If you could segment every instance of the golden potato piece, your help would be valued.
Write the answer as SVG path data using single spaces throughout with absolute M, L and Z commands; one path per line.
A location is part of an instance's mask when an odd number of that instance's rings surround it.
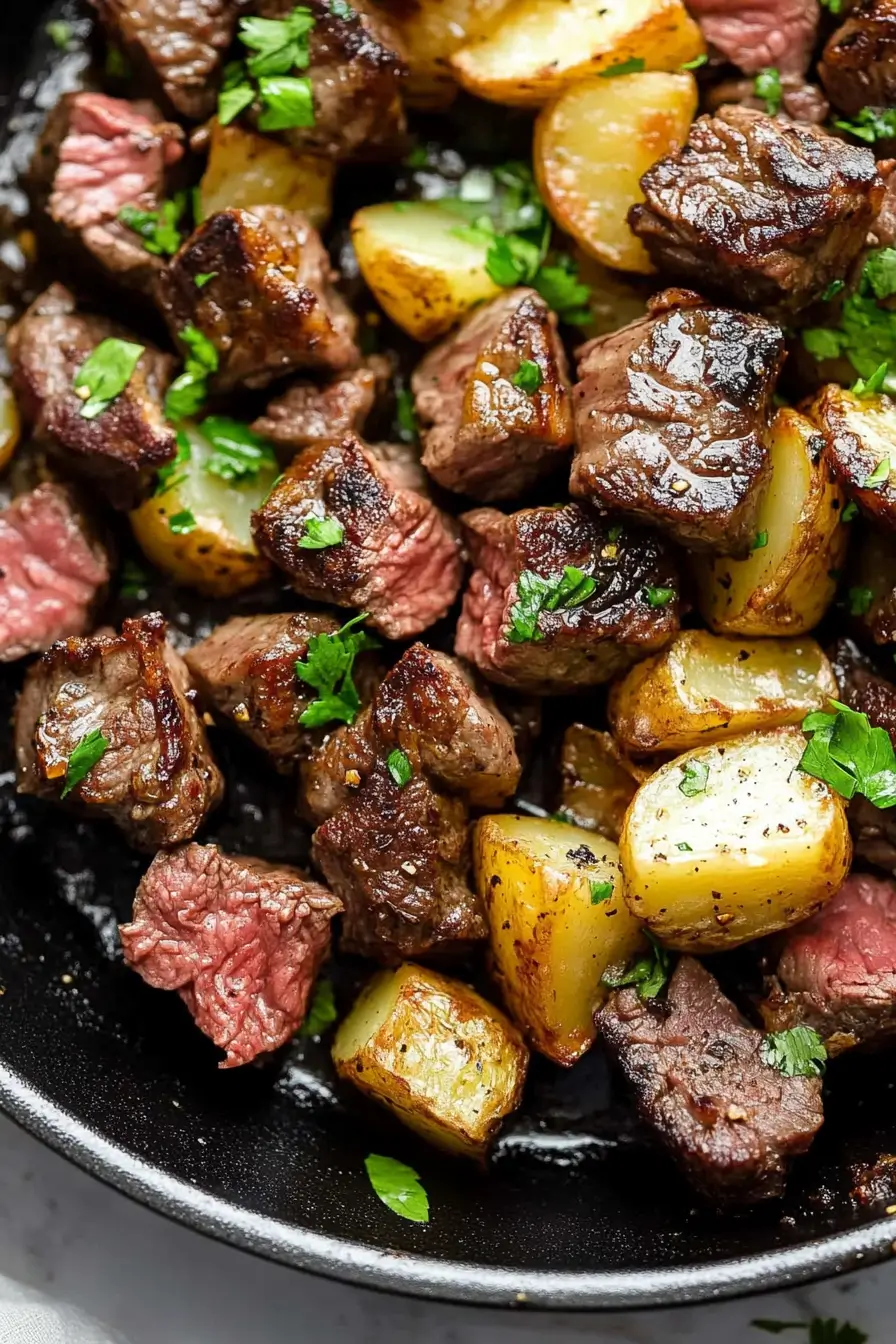
M 667 946 L 696 953 L 721 951 L 780 930 L 809 916 L 837 891 L 849 870 L 851 847 L 844 800 L 823 783 L 796 769 L 807 741 L 799 728 L 782 728 L 769 733 L 753 733 L 690 752 L 665 765 L 640 787 L 626 817 L 619 845 L 627 902 L 632 912 Z
M 826 454 L 832 470 L 849 495 L 869 515 L 887 529 L 896 528 L 896 399 L 886 395 L 859 396 L 840 386 L 830 385 L 823 388 L 806 412 L 823 433 L 826 441 Z
M 533 1047 L 560 1065 L 571 1065 L 588 1050 L 596 1037 L 593 1014 L 606 995 L 600 979 L 608 967 L 626 963 L 642 942 L 640 926 L 629 912 L 622 897 L 618 849 L 614 842 L 563 822 L 497 814 L 480 820 L 474 830 L 474 866 L 476 885 L 487 909 L 494 971 L 509 1011 Z
M 789 407 L 778 411 L 769 438 L 771 476 L 758 509 L 754 548 L 745 559 L 700 557 L 694 564 L 700 611 L 707 623 L 718 633 L 749 635 L 800 635 L 816 626 L 835 596 L 838 573 L 848 545 L 849 527 L 841 522 L 846 497 L 832 477 L 822 452 L 825 443 L 812 421 Z
M 813 640 L 745 640 L 720 637 L 699 629 L 681 632 L 664 650 L 636 665 L 611 690 L 608 707 L 609 723 L 620 746 L 631 753 L 679 752 L 751 731 L 800 724 L 810 711 L 824 708 L 830 698 L 838 699 L 838 685 L 832 669 L 820 646 Z
M 366 207 L 356 212 L 351 225 L 352 239 L 362 276 L 385 312 L 416 340 L 429 341 L 445 333 L 475 305 L 496 296 L 502 290 L 489 278 L 485 264 L 489 244 L 458 236 L 466 224 L 463 217 L 435 202 L 398 202 Z
M 564 734 L 561 759 L 562 788 L 561 809 L 572 823 L 583 828 L 595 830 L 617 843 L 627 808 L 639 785 L 652 772 L 649 767 L 636 764 L 625 757 L 612 735 L 580 724 L 572 724 Z
M 500 103 L 529 105 L 544 103 L 572 83 L 596 73 L 635 61 L 639 70 L 675 71 L 706 51 L 698 24 L 689 16 L 682 0 L 571 0 L 516 0 L 487 35 L 459 51 L 449 61 L 460 83 L 472 93 Z
M 390 7 L 387 0 L 385 8 L 390 24 L 398 35 L 409 72 L 403 92 L 405 101 L 411 106 L 431 111 L 446 107 L 456 95 L 458 86 L 449 65 L 449 58 L 462 47 L 489 33 L 511 0 L 416 0 Z
M 0 378 L 0 470 L 5 469 L 11 460 L 20 439 L 21 425 L 17 404 L 11 388 L 5 379 Z
M 161 476 L 161 488 L 129 515 L 135 538 L 149 561 L 175 582 L 210 596 L 227 596 L 256 585 L 271 571 L 268 563 L 256 550 L 250 527 L 251 514 L 268 496 L 279 469 L 272 453 L 253 479 L 241 483 L 227 481 L 208 470 L 214 449 L 197 426 L 184 423 L 178 433 L 178 460 Z
M 412 963 L 393 971 L 383 971 L 370 981 L 335 1034 L 332 1055 L 338 1074 L 393 1111 L 405 1123 L 428 1140 L 459 1155 L 482 1159 L 502 1120 L 519 1105 L 528 1062 L 528 1052 L 516 1028 L 499 1011 L 467 985 Z
M 215 120 L 211 127 L 208 162 L 199 186 L 199 199 L 202 219 L 229 208 L 251 209 L 256 206 L 273 205 L 303 212 L 315 228 L 322 229 L 330 219 L 335 162 L 297 152 L 279 142 L 237 124 L 222 127 Z
M 650 166 L 686 141 L 698 104 L 698 87 L 692 74 L 651 71 L 608 79 L 599 77 L 571 86 L 539 114 L 535 129 L 534 167 L 539 189 L 556 223 L 575 238 L 582 248 L 607 266 L 650 275 L 655 269 L 641 241 L 632 233 L 627 220 L 629 208 L 644 199 L 639 180 Z

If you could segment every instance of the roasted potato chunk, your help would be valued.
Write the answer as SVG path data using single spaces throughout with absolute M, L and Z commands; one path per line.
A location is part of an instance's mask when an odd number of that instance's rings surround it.
M 223 127 L 215 119 L 211 128 L 208 161 L 199 188 L 200 216 L 195 223 L 228 208 L 251 209 L 256 206 L 277 205 L 291 211 L 301 211 L 315 228 L 322 229 L 329 221 L 335 165 L 334 161 L 298 152 L 268 137 L 236 124 Z
M 823 708 L 830 698 L 838 698 L 838 686 L 832 669 L 820 646 L 812 639 L 747 641 L 719 637 L 700 629 L 681 632 L 663 651 L 636 665 L 611 690 L 607 714 L 614 734 L 622 748 L 635 754 L 680 752 L 747 732 L 801 723 L 809 712 Z
M 838 573 L 848 544 L 849 528 L 841 522 L 845 498 L 822 455 L 823 440 L 810 419 L 786 407 L 777 413 L 768 440 L 771 477 L 759 504 L 753 548 L 744 560 L 721 556 L 708 563 L 702 558 L 694 567 L 701 613 L 712 629 L 720 633 L 748 635 L 799 635 L 815 627 L 835 596 Z
M 706 50 L 700 31 L 680 0 L 605 0 L 598 6 L 591 0 L 518 0 L 501 17 L 490 33 L 457 53 L 449 61 L 460 83 L 475 95 L 505 104 L 542 104 L 573 82 L 636 59 L 648 70 L 676 70 Z
M 830 385 L 823 389 L 806 413 L 823 432 L 826 442 L 826 455 L 834 473 L 850 497 L 869 515 L 889 529 L 896 527 L 896 400 L 886 395 L 861 396 L 840 386 Z
M 446 107 L 455 97 L 458 87 L 449 65 L 449 58 L 468 43 L 488 34 L 511 0 L 415 0 L 392 7 L 387 0 L 382 9 L 388 11 L 389 21 L 399 38 L 408 69 L 404 90 L 405 101 L 411 106 L 432 111 Z
M 270 573 L 270 565 L 258 552 L 251 536 L 250 517 L 268 495 L 279 470 L 272 452 L 252 479 L 242 483 L 227 480 L 209 469 L 215 450 L 197 426 L 185 424 L 178 433 L 178 458 L 162 476 L 157 492 L 129 515 L 134 536 L 149 561 L 176 582 L 210 596 L 228 596 L 254 586 Z
M 6 469 L 20 440 L 21 426 L 17 404 L 11 388 L 5 379 L 0 378 L 0 470 Z
M 600 979 L 609 966 L 626 963 L 642 941 L 640 926 L 624 905 L 618 849 L 614 842 L 563 822 L 498 814 L 480 819 L 474 832 L 474 866 L 477 888 L 486 906 L 494 970 L 508 1008 L 534 1048 L 560 1065 L 571 1065 L 588 1050 L 596 1037 L 593 1014 L 607 994 Z
M 581 724 L 572 724 L 564 734 L 561 759 L 562 786 L 561 809 L 571 823 L 597 832 L 617 843 L 626 811 L 640 783 L 650 775 L 651 768 L 627 759 L 610 733 L 601 732 Z
M 698 104 L 697 84 L 692 74 L 651 71 L 610 79 L 598 78 L 573 85 L 539 114 L 535 129 L 534 168 L 541 193 L 557 225 L 572 235 L 585 251 L 610 267 L 651 275 L 655 269 L 641 241 L 630 231 L 627 218 L 629 208 L 643 199 L 639 178 L 656 161 L 685 141 Z
M 463 219 L 437 202 L 396 202 L 366 207 L 356 212 L 351 225 L 352 241 L 363 278 L 384 310 L 401 327 L 416 340 L 429 341 L 445 333 L 476 304 L 497 296 L 501 291 L 487 273 L 485 263 L 489 242 L 475 242 L 456 236 Z
M 619 846 L 628 906 L 666 946 L 698 953 L 721 951 L 774 932 L 808 917 L 836 892 L 849 870 L 851 847 L 844 800 L 823 783 L 797 769 L 807 740 L 799 728 L 781 728 L 769 733 L 753 733 L 690 752 L 660 768 L 641 786 L 627 813 Z
M 516 1028 L 494 1007 L 467 985 L 413 964 L 406 964 L 394 971 L 381 972 L 370 981 L 337 1031 L 331 1054 L 338 1074 L 393 1111 L 405 1123 L 428 1140 L 456 1154 L 482 1159 L 504 1118 L 519 1105 L 528 1062 L 528 1052 Z

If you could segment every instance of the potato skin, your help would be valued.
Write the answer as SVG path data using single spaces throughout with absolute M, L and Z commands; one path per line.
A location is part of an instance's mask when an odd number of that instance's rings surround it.
M 267 136 L 235 123 L 223 127 L 215 120 L 211 123 L 208 161 L 199 188 L 201 215 L 205 219 L 221 210 L 236 208 L 252 210 L 255 206 L 276 205 L 291 211 L 301 210 L 315 228 L 322 229 L 330 219 L 335 165 L 331 160 L 300 153 Z
M 332 1053 L 338 1075 L 393 1111 L 398 1118 L 429 1141 L 457 1155 L 482 1160 L 504 1117 L 519 1106 L 528 1063 L 528 1051 L 519 1033 L 503 1013 L 463 983 L 408 962 L 396 970 L 380 972 L 368 984 L 336 1032 Z
M 782 728 L 769 733 L 752 733 L 688 753 L 660 768 L 639 789 L 627 813 L 619 846 L 628 907 L 666 946 L 694 953 L 718 952 L 772 933 L 812 915 L 836 892 L 847 875 L 852 852 L 844 801 L 823 783 L 796 770 L 807 740 L 798 728 Z M 706 790 L 690 797 L 680 790 L 686 771 L 707 767 Z
M 387 4 L 389 21 L 398 36 L 408 70 L 403 92 L 405 102 L 412 107 L 435 111 L 445 108 L 453 101 L 458 91 L 458 86 L 449 66 L 449 58 L 462 47 L 490 32 L 512 0 L 412 0 L 395 6 Z
M 650 765 L 640 765 L 626 758 L 611 733 L 599 731 L 582 724 L 572 724 L 564 734 L 561 759 L 562 788 L 561 809 L 571 823 L 584 829 L 595 830 L 607 838 L 618 843 L 625 813 L 639 785 L 652 771 Z
M 607 967 L 625 964 L 643 941 L 640 927 L 623 903 L 617 847 L 612 841 L 565 823 L 528 817 L 498 815 L 481 818 L 474 830 L 473 850 L 476 885 L 486 907 L 494 974 L 510 1013 L 534 1048 L 558 1064 L 570 1066 L 589 1049 L 595 1038 L 594 1013 L 608 994 L 600 980 Z M 613 883 L 614 893 L 607 899 L 594 901 L 591 884 Z
M 896 437 L 896 399 L 886 395 L 860 397 L 845 388 L 830 384 L 822 390 L 807 409 L 807 415 L 821 429 L 826 441 L 826 455 L 834 474 L 850 496 L 869 516 L 888 529 L 896 528 L 896 467 L 894 463 L 893 444 Z M 882 464 L 886 464 L 888 472 L 876 486 L 865 488 L 864 483 Z
M 611 690 L 608 707 L 609 722 L 620 747 L 634 754 L 679 752 L 751 731 L 801 723 L 810 711 L 824 708 L 830 698 L 838 698 L 837 680 L 819 644 L 809 639 L 795 641 L 728 639 L 699 630 L 682 631 L 663 651 L 636 665 Z

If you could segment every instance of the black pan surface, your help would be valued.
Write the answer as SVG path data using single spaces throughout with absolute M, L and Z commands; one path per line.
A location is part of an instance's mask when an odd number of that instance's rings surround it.
M 109 830 L 83 825 L 32 799 L 16 798 L 8 740 L 0 752 L 0 1105 L 32 1132 L 95 1174 L 148 1205 L 211 1235 L 294 1266 L 368 1286 L 466 1302 L 561 1308 L 639 1307 L 705 1299 L 786 1285 L 848 1270 L 890 1256 L 896 1227 L 883 1211 L 896 1198 L 880 1160 L 896 1150 L 892 1057 L 845 1060 L 831 1070 L 825 1127 L 809 1158 L 798 1165 L 785 1202 L 723 1219 L 695 1204 L 691 1193 L 635 1124 L 597 1052 L 566 1074 L 536 1060 L 522 1112 L 505 1128 L 486 1176 L 418 1145 L 409 1134 L 334 1081 L 326 1045 L 300 1040 L 264 1066 L 225 1072 L 174 996 L 153 992 L 120 963 L 115 924 L 127 912 L 144 863 Z M 219 733 L 214 742 L 231 782 L 228 802 L 206 835 L 233 849 L 302 863 L 308 839 L 294 819 L 289 786 L 268 776 L 243 746 Z M 6 113 L 13 138 L 29 128 L 82 58 L 68 53 L 49 85 L 40 6 L 7 5 L 0 11 L 0 118 Z M 367 1183 L 362 1159 L 375 1150 L 415 1165 L 430 1195 L 432 1218 L 428 1227 L 401 1221 L 380 1204 Z M 219 608 L 184 610 L 160 590 L 110 610 L 111 619 L 160 604 L 187 637 L 225 614 Z M 338 968 L 337 997 L 346 1007 L 361 968 Z M 17 679 L 15 672 L 0 684 L 0 712 L 9 721 Z M 6 203 L 13 164 L 0 157 L 0 206 Z M 860 1171 L 877 1163 L 878 1177 L 869 1181 Z

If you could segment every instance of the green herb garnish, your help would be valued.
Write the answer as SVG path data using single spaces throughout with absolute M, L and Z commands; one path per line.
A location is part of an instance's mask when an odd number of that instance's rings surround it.
M 865 263 L 857 289 L 844 298 L 836 327 L 808 328 L 802 332 L 802 344 L 818 361 L 846 357 L 863 379 L 871 379 L 885 362 L 896 369 L 896 312 L 879 304 L 896 293 L 896 249 L 884 248 L 870 253 Z M 881 390 L 889 392 L 896 390 L 896 376 L 889 372 L 885 375 Z
M 403 750 L 397 748 L 390 752 L 386 762 L 389 775 L 400 790 L 409 783 L 413 775 L 413 770 L 409 759 Z
M 141 237 L 144 250 L 154 255 L 173 256 L 181 245 L 181 234 L 178 226 L 186 208 L 187 198 L 185 193 L 179 193 L 176 197 L 163 201 L 157 211 L 143 210 L 131 205 L 125 205 L 118 215 L 119 221 Z
M 813 712 L 803 720 L 802 729 L 810 738 L 797 768 L 822 781 L 847 800 L 860 793 L 879 808 L 885 809 L 896 805 L 896 757 L 890 737 L 885 729 L 871 726 L 867 716 L 833 701 L 834 713 Z
M 362 651 L 379 647 L 379 643 L 365 632 L 354 628 L 368 616 L 363 612 L 348 622 L 337 632 L 312 636 L 309 641 L 305 661 L 296 661 L 295 668 L 297 677 L 318 692 L 318 697 L 306 707 L 299 719 L 301 726 L 320 727 L 333 722 L 353 723 L 360 709 L 360 701 L 353 679 L 353 668 L 356 656 Z
M 263 109 L 258 118 L 258 129 L 267 132 L 313 126 L 315 122 L 312 84 L 307 76 L 276 76 L 259 79 L 259 92 Z
M 854 501 L 849 501 L 842 510 L 841 517 L 841 522 L 846 523 L 851 522 L 859 513 L 858 507 Z
M 148 594 L 149 576 L 139 563 L 131 557 L 127 557 L 122 564 L 119 575 L 120 579 L 119 590 L 120 597 L 130 599 L 145 599 Z
M 751 551 L 754 551 L 766 548 L 768 543 L 768 532 L 764 530 L 757 533 L 750 547 Z
M 888 362 L 882 362 L 867 380 L 859 378 L 851 389 L 853 394 L 861 399 L 865 399 L 879 394 L 882 390 L 887 381 L 889 370 Z
M 692 847 L 686 842 L 677 842 L 676 847 L 679 851 L 686 852 L 693 852 Z
M 888 482 L 894 467 L 893 460 L 888 457 L 884 457 L 877 463 L 872 471 L 861 483 L 860 489 L 875 489 Z
M 307 69 L 310 63 L 309 35 L 316 21 L 306 5 L 298 5 L 282 20 L 247 16 L 239 21 L 239 40 L 253 53 L 244 61 L 231 62 L 226 68 L 218 106 L 219 123 L 228 125 L 257 98 L 261 106 L 257 125 L 264 132 L 314 125 L 313 93 L 308 76 L 293 76 L 290 71 Z
M 217 271 L 207 272 L 197 273 L 194 277 L 194 284 L 198 289 L 202 289 L 218 275 Z
M 708 54 L 702 53 L 691 60 L 682 64 L 679 68 L 682 71 L 694 71 L 702 67 L 708 63 Z
M 414 397 L 410 389 L 400 386 L 395 392 L 396 412 L 396 421 L 400 439 L 404 442 L 412 443 L 417 441 L 419 436 L 419 429 L 416 414 Z
M 788 1077 L 817 1077 L 823 1075 L 827 1059 L 827 1052 L 824 1043 L 818 1033 L 812 1028 L 801 1025 L 783 1031 L 770 1033 L 765 1036 L 760 1047 L 761 1057 L 765 1063 Z
M 405 1219 L 420 1223 L 429 1223 L 429 1200 L 418 1175 L 412 1168 L 392 1158 L 371 1154 L 365 1160 L 365 1168 L 372 1187 L 379 1199 L 394 1213 Z
M 544 381 L 542 371 L 538 363 L 533 360 L 526 359 L 521 361 L 516 372 L 511 379 L 513 385 L 530 395 L 538 391 Z
M 705 761 L 693 760 L 681 765 L 682 777 L 678 787 L 680 791 L 687 797 L 693 797 L 706 792 L 708 782 L 709 768 Z
M 823 302 L 829 302 L 841 292 L 845 287 L 844 280 L 836 279 L 830 283 L 822 293 L 821 298 Z
M 208 377 L 218 369 L 219 361 L 218 352 L 212 341 L 190 322 L 180 331 L 180 339 L 190 352 L 185 361 L 184 370 L 171 384 L 165 397 L 165 413 L 168 418 L 176 421 L 197 414 L 208 396 Z
M 671 955 L 655 938 L 652 934 L 645 930 L 645 935 L 650 945 L 649 951 L 639 958 L 625 971 L 617 973 L 608 970 L 602 975 L 601 983 L 610 988 L 619 988 L 631 985 L 636 985 L 639 997 L 643 1000 L 653 999 L 661 992 L 670 978 L 672 967 Z
M 245 423 L 223 416 L 208 416 L 202 420 L 198 427 L 199 431 L 212 447 L 213 451 L 204 466 L 206 472 L 228 482 L 246 482 L 256 480 L 260 471 L 277 467 L 276 457 L 270 444 L 251 430 Z
M 310 514 L 304 521 L 304 533 L 298 543 L 299 549 L 312 550 L 321 550 L 330 548 L 341 544 L 344 539 L 344 525 L 334 517 L 326 515 L 322 517 Z
M 107 409 L 125 389 L 134 373 L 145 348 L 141 345 L 115 338 L 108 338 L 100 342 L 78 369 L 73 380 L 74 391 L 83 401 L 80 413 L 83 418 L 94 419 Z
M 645 59 L 640 57 L 635 57 L 616 63 L 598 72 L 601 78 L 612 78 L 630 74 L 643 72 L 646 67 Z
M 869 611 L 873 601 L 874 595 L 872 589 L 865 587 L 851 587 L 848 592 L 850 614 L 854 616 L 863 616 Z
M 603 882 L 590 881 L 590 904 L 597 905 L 609 900 L 613 895 L 614 891 L 614 885 L 611 881 Z
M 90 771 L 102 758 L 110 745 L 109 741 L 100 730 L 96 729 L 89 732 L 81 738 L 69 756 L 66 767 L 64 783 L 60 797 L 64 799 L 74 788 L 82 782 Z
M 190 509 L 184 509 L 168 517 L 168 525 L 171 532 L 176 535 L 186 535 L 195 530 L 197 526 L 197 522 L 194 515 Z
M 851 119 L 841 118 L 834 121 L 835 127 L 869 144 L 874 144 L 877 140 L 893 138 L 896 134 L 896 108 L 882 108 L 865 106 Z
M 319 1037 L 337 1019 L 333 985 L 329 979 L 320 979 L 315 986 L 312 1000 L 298 1034 L 304 1037 Z
M 765 112 L 772 117 L 780 111 L 783 101 L 783 91 L 780 73 L 776 67 L 766 67 L 757 74 L 754 80 L 754 91 L 757 97 L 765 101 Z
M 329 7 L 332 15 L 345 21 L 349 21 L 356 17 L 356 11 L 344 0 L 330 0 Z
M 647 586 L 642 591 L 642 595 L 652 608 L 658 608 L 666 605 L 675 598 L 676 592 L 674 588 L 658 586 Z
M 74 35 L 74 31 L 70 23 L 63 20 L 53 20 L 46 23 L 44 30 L 58 50 L 69 51 Z
M 505 635 L 512 644 L 540 640 L 545 637 L 538 627 L 540 615 L 545 611 L 567 610 L 580 606 L 592 596 L 596 587 L 595 580 L 576 567 L 566 566 L 561 574 L 546 578 L 530 570 L 522 571 L 517 581 L 517 600 L 510 609 L 511 624 Z

